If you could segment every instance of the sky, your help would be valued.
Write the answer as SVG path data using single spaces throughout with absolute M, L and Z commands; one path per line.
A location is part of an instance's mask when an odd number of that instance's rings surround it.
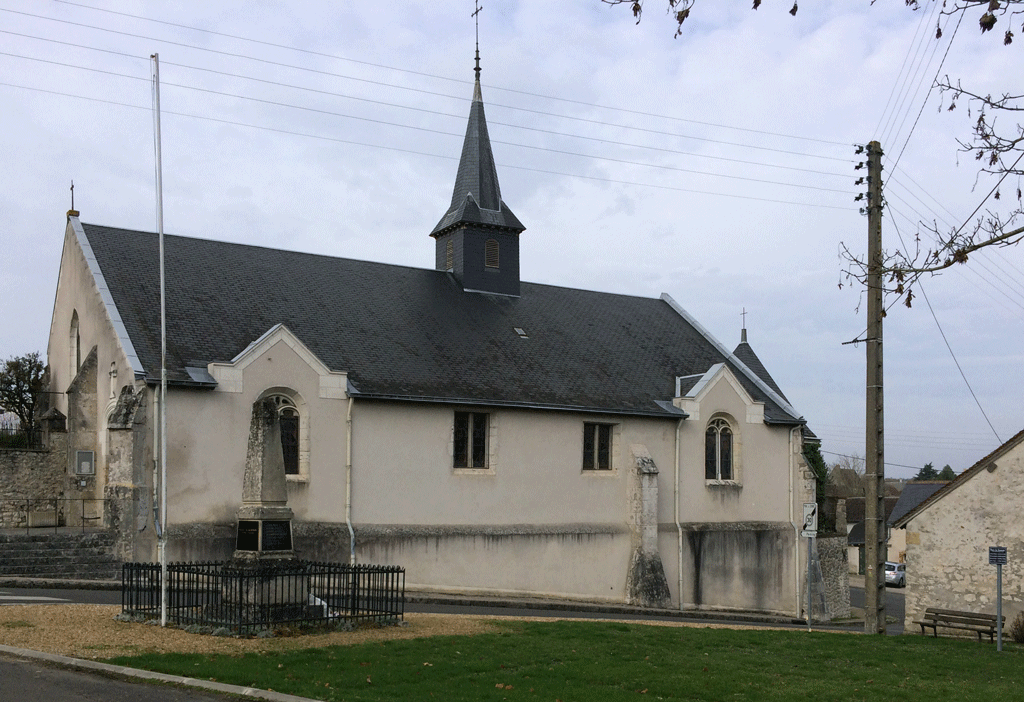
M 959 147 L 978 114 L 929 89 L 935 77 L 947 75 L 982 94 L 1017 90 L 1024 70 L 1019 42 L 1003 47 L 1002 28 L 982 37 L 973 16 L 941 18 L 927 1 L 916 13 L 898 3 L 840 0 L 803 4 L 794 18 L 787 2 L 697 2 L 679 37 L 661 2 L 652 0 L 638 25 L 626 6 L 613 7 L 596 0 L 486 0 L 478 17 L 483 97 L 504 200 L 527 228 L 521 238 L 521 273 L 527 281 L 649 297 L 668 293 L 729 348 L 736 347 L 744 321 L 752 348 L 821 441 L 826 461 L 864 453 L 865 345 L 845 343 L 862 337 L 867 325 L 863 286 L 844 277 L 843 247 L 860 257 L 866 252 L 867 220 L 859 212 L 855 146 L 877 138 L 885 151 L 883 246 L 932 242 L 926 226 L 959 227 L 979 205 L 1006 207 L 985 197 L 994 184 Z M 432 228 L 448 207 L 472 95 L 474 38 L 473 2 L 410 1 L 389 3 L 0 0 L 0 359 L 46 349 L 71 188 L 82 222 L 156 231 L 152 54 L 159 54 L 165 232 L 175 234 L 433 269 Z M 1024 427 L 1024 249 L 1013 247 L 977 253 L 967 265 L 924 279 L 911 310 L 892 299 L 884 328 L 886 476 L 909 477 L 927 462 L 963 471 Z

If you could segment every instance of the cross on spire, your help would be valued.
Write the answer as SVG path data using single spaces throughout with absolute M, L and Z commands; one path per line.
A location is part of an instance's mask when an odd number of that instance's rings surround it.
M 475 10 L 471 16 L 475 19 L 476 39 L 475 71 L 477 83 L 479 80 L 481 70 L 480 65 L 479 42 L 479 20 L 478 16 L 483 7 L 479 5 L 479 0 L 474 0 L 475 4 Z
M 67 213 L 67 217 L 78 217 L 80 213 L 75 209 L 74 202 L 74 184 L 72 179 L 70 188 L 71 194 L 71 209 Z

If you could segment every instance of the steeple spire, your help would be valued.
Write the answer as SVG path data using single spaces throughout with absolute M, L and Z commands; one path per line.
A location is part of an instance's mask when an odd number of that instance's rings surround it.
M 474 90 L 466 132 L 451 202 L 447 211 L 431 232 L 436 241 L 436 268 L 451 271 L 466 289 L 510 295 L 519 295 L 519 265 L 518 236 L 525 228 L 502 200 L 494 159 L 488 134 L 480 83 L 479 42 L 477 38 Z M 480 9 L 479 5 L 473 15 L 475 19 Z

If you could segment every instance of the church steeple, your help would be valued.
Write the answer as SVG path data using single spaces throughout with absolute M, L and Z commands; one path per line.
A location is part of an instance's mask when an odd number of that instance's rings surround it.
M 488 134 L 480 85 L 479 47 L 477 48 L 473 99 L 450 207 L 430 234 L 436 241 L 436 269 L 451 271 L 466 290 L 519 296 L 519 234 L 526 229 L 501 199 L 497 174 Z

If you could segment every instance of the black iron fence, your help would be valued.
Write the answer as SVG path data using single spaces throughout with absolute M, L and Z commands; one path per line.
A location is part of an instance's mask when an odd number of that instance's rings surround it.
M 251 633 L 282 626 L 319 627 L 366 620 L 386 622 L 403 619 L 405 599 L 405 569 L 395 566 L 353 565 L 299 561 L 269 561 L 252 564 L 220 563 L 175 563 L 167 565 L 167 622 L 182 626 L 225 628 L 238 633 Z M 124 563 L 122 569 L 122 614 L 159 618 L 161 611 L 161 566 L 155 563 Z
M 27 449 L 39 450 L 43 448 L 42 432 L 36 429 L 26 430 L 5 426 L 0 426 L 0 449 L 24 450 Z
M 102 498 L 25 498 L 0 500 L 0 528 L 15 529 L 24 529 L 28 534 L 30 530 L 50 529 L 55 531 L 59 528 L 72 528 L 84 531 L 91 528 L 103 528 L 109 500 Z

